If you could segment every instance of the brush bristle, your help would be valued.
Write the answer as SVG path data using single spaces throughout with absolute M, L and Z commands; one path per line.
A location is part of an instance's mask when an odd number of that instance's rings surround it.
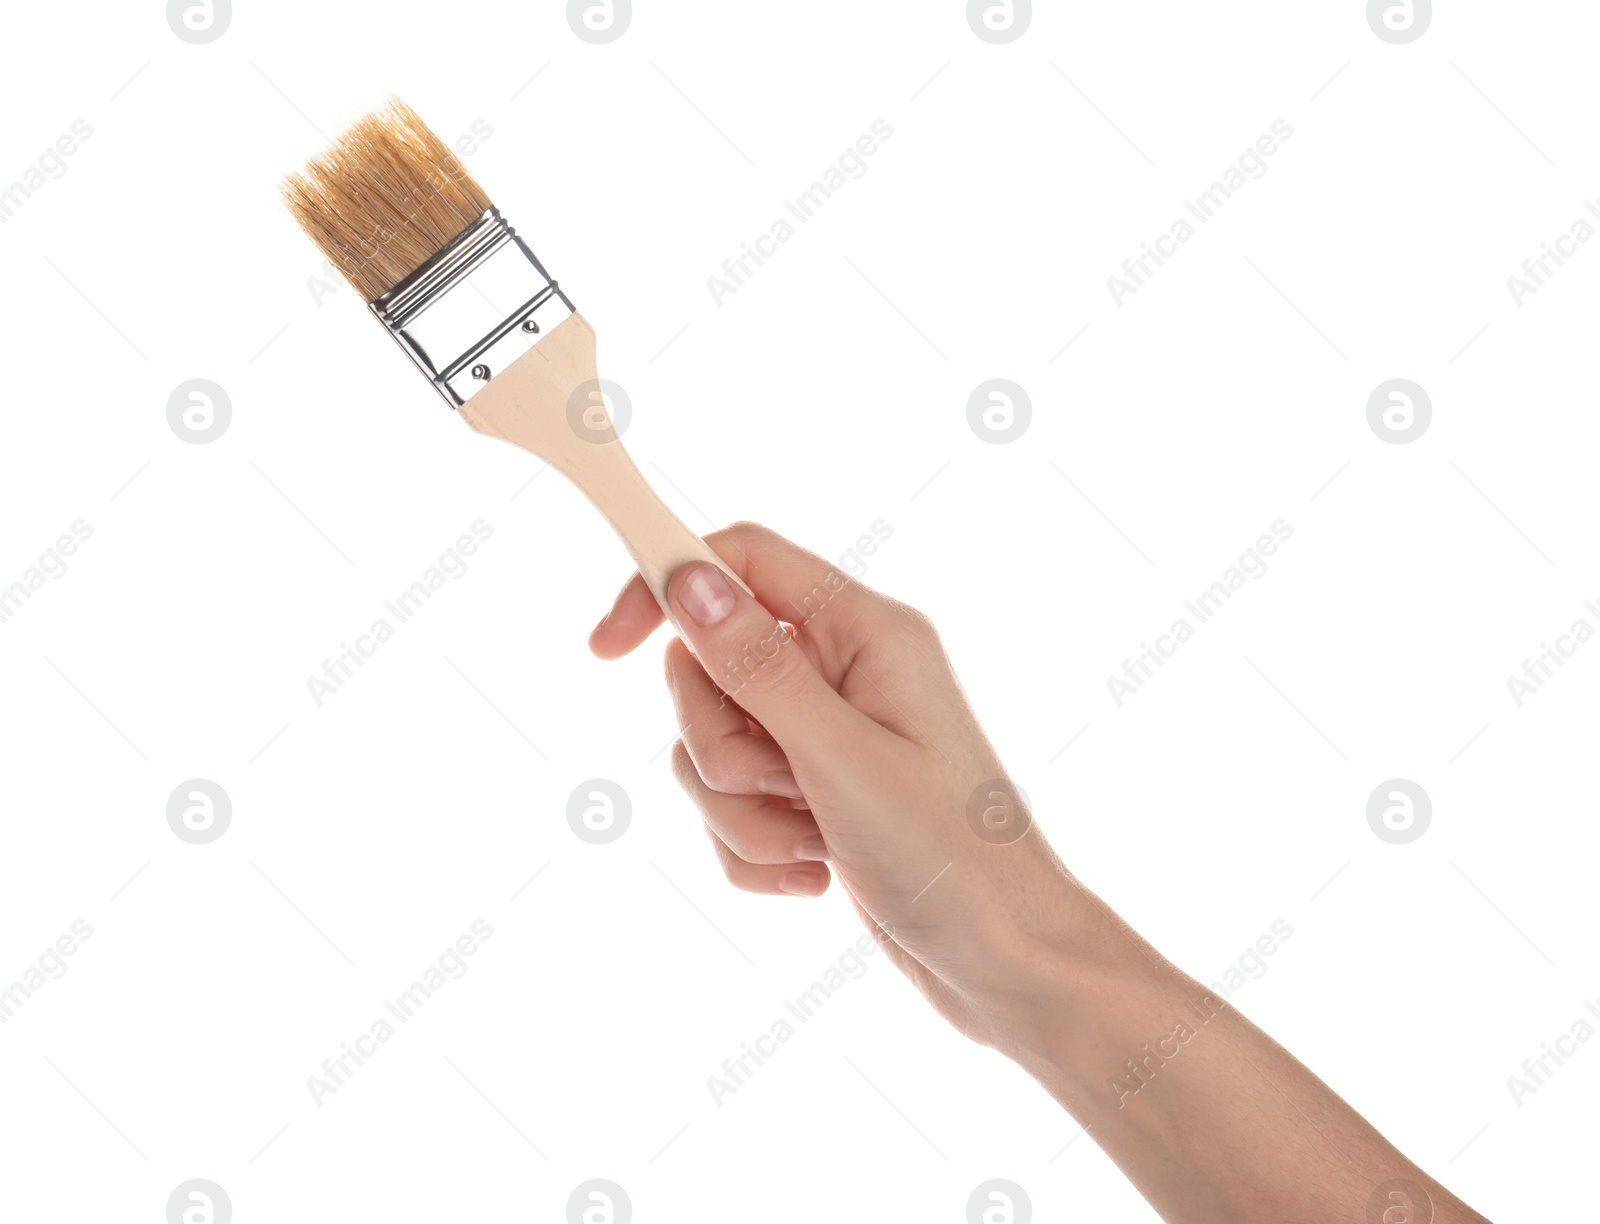
M 298 223 L 336 269 L 371 303 L 394 287 L 480 217 L 492 202 L 448 147 L 409 106 L 392 96 L 383 108 L 361 117 L 328 149 L 308 161 L 303 172 L 289 175 L 281 186 L 283 200 Z

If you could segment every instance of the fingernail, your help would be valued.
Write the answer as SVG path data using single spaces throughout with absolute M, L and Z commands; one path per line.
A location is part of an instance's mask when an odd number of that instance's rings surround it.
M 824 839 L 818 834 L 812 834 L 803 839 L 797 850 L 797 860 L 802 861 L 828 861 L 829 855 Z
M 733 593 L 722 573 L 714 566 L 702 563 L 692 571 L 679 588 L 679 599 L 688 615 L 703 628 L 713 626 L 724 620 L 732 610 L 735 602 Z
M 796 896 L 813 897 L 820 896 L 825 887 L 824 878 L 816 873 L 804 871 L 794 871 L 786 874 L 779 879 L 778 886 L 785 893 Z
M 762 780 L 761 788 L 764 793 L 798 799 L 804 796 L 793 773 L 786 770 L 769 772 Z

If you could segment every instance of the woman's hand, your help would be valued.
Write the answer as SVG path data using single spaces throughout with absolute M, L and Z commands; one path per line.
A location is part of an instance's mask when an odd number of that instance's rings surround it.
M 969 1036 L 996 1045 L 996 1021 L 1016 1010 L 1020 965 L 1037 954 L 1064 920 L 1074 894 L 966 702 L 931 622 L 925 616 L 848 578 L 833 565 L 760 526 L 740 523 L 707 539 L 757 596 L 752 600 L 709 564 L 689 565 L 674 575 L 668 594 L 684 638 L 668 642 L 665 667 L 682 735 L 673 750 L 674 773 L 702 813 L 727 878 L 751 892 L 817 896 L 829 887 L 830 868 L 896 963 L 948 1019 Z M 590 638 L 591 648 L 604 659 L 617 657 L 635 648 L 664 618 L 642 579 L 634 576 Z
M 703 814 L 725 872 L 736 886 L 756 892 L 819 896 L 834 873 L 889 955 L 944 1016 L 965 1033 L 1015 1058 L 1068 1110 L 1167 1220 L 1189 1224 L 1378 1219 L 1438 1224 L 1483 1224 L 1479 1216 L 1421 1171 L 1303 1065 L 1226 1002 L 1168 962 L 1068 873 L 1051 851 L 973 716 L 930 622 L 922 615 L 847 578 L 827 562 L 760 527 L 738 524 L 708 541 L 756 595 L 743 595 L 710 564 L 687 565 L 670 581 L 669 598 L 684 638 L 667 645 L 667 675 L 681 728 L 674 771 Z M 636 647 L 663 619 L 643 580 L 634 577 L 590 639 L 596 654 L 614 658 Z

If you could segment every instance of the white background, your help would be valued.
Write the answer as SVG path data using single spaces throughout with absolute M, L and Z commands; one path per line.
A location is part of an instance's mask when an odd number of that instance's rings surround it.
M 1588 645 L 1519 709 L 1505 681 L 1598 598 L 1592 338 L 1600 244 L 1589 244 L 1519 307 L 1505 284 L 1600 193 L 1592 130 L 1593 5 L 1451 3 L 1410 46 L 1377 39 L 1359 2 L 1040 6 L 1023 38 L 992 46 L 969 30 L 961 4 L 640 5 L 622 39 L 580 42 L 558 4 L 275 3 L 240 3 L 220 40 L 185 44 L 155 2 L 9 10 L 0 183 L 18 177 L 81 118 L 94 134 L 0 229 L 8 430 L 0 465 L 0 587 L 17 580 L 79 518 L 94 535 L 0 630 L 6 777 L 0 983 L 14 981 L 78 918 L 95 934 L 0 1030 L 5 1198 L 17 1218 L 159 1220 L 175 1185 L 202 1176 L 227 1188 L 237 1220 L 562 1219 L 570 1189 L 594 1176 L 624 1185 L 638 1220 L 963 1219 L 968 1192 L 992 1176 L 1023 1185 L 1039 1219 L 1151 1220 L 1146 1205 L 1070 1119 L 1018 1070 L 945 1027 L 879 955 L 736 1094 L 715 1105 L 705 1084 L 858 936 L 846 901 L 747 897 L 726 886 L 662 750 L 675 734 L 655 641 L 624 663 L 593 662 L 582 641 L 628 572 L 624 553 L 578 495 L 523 454 L 471 435 L 394 349 L 347 285 L 317 299 L 320 259 L 276 202 L 278 177 L 392 90 L 448 137 L 492 127 L 466 162 L 600 332 L 602 371 L 633 398 L 629 449 L 690 524 L 756 519 L 832 557 L 881 519 L 894 528 L 865 581 L 930 612 L 1001 754 L 1072 869 L 1184 968 L 1213 982 L 1281 917 L 1295 932 L 1235 1001 L 1431 1172 L 1492 1218 L 1556 1218 L 1587 1201 L 1600 1042 L 1516 1105 L 1505 1082 L 1595 999 L 1593 713 L 1600 645 Z M 480 517 L 495 530 L 469 567 L 319 709 L 305 682 Z M 305 1083 L 479 917 L 496 932 L 455 980 L 335 1094 L 314 1105 Z M 1105 682 L 1279 518 L 1293 540 L 1120 709 Z M 1281 118 L 1295 135 L 1146 286 L 1117 306 L 1105 283 Z M 894 136 L 743 288 L 716 305 L 705 283 L 881 118 Z M 594 776 L 627 788 L 633 824 L 613 845 L 586 845 L 567 828 L 567 795 Z M 1427 789 L 1434 823 L 1409 846 L 1384 843 L 1366 825 L 1367 795 L 1395 776 Z M 167 795 L 196 776 L 227 789 L 233 824 L 211 845 L 186 845 L 166 825 Z M 1435 415 L 1418 442 L 1392 446 L 1367 425 L 1368 393 L 1397 376 L 1427 388 Z M 1027 388 L 1034 417 L 1020 440 L 990 445 L 965 420 L 972 388 L 998 376 Z M 168 394 L 193 377 L 225 387 L 233 420 L 218 441 L 194 446 L 167 425 Z

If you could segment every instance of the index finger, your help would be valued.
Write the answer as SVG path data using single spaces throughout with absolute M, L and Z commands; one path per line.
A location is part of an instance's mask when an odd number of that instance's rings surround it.
M 609 660 L 625 656 L 644 642 L 665 619 L 663 612 L 641 575 L 635 572 L 618 594 L 612 608 L 592 630 L 588 642 L 590 650 L 599 658 Z

